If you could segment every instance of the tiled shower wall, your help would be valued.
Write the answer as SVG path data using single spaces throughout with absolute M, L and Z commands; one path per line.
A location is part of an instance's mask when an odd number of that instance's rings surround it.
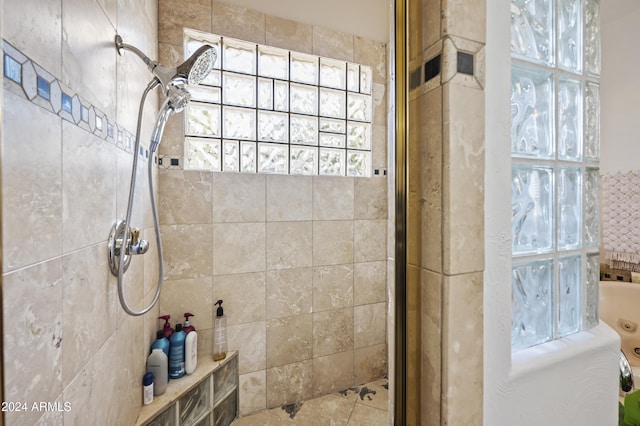
M 199 172 L 183 170 L 182 114 L 171 117 L 160 150 L 163 163 L 159 170 L 162 235 L 165 244 L 166 280 L 159 309 L 180 321 L 184 311 L 196 314 L 191 320 L 199 332 L 199 350 L 202 355 L 210 353 L 215 300 L 223 299 L 228 322 L 229 348 L 240 350 L 240 414 L 294 402 L 382 377 L 386 372 L 386 261 L 387 249 L 386 48 L 385 44 L 315 26 L 294 22 L 236 6 L 206 0 L 200 1 L 159 1 L 159 46 L 162 62 L 176 64 L 182 61 L 183 27 L 297 51 L 370 65 L 374 70 L 373 168 L 380 174 L 371 178 L 319 177 Z
M 8 425 L 55 424 L 134 424 L 141 404 L 141 380 L 156 321 L 157 309 L 145 317 L 128 317 L 119 306 L 115 278 L 108 271 L 106 241 L 113 222 L 125 215 L 133 154 L 131 136 L 135 129 L 139 97 L 151 76 L 138 58 L 130 54 L 119 57 L 113 44 L 116 32 L 152 57 L 157 57 L 157 3 L 152 0 L 63 0 L 42 2 L 38 0 L 4 0 L 2 11 L 4 51 L 23 64 L 20 83 L 3 78 L 2 166 L 4 362 L 4 401 L 27 403 L 27 411 L 5 413 Z M 154 251 L 133 261 L 127 276 L 127 296 L 137 309 L 152 297 L 157 274 Z M 146 184 L 139 186 L 134 221 L 148 239 L 152 237 Z M 147 140 L 157 106 L 157 95 L 150 98 L 145 119 Z M 50 84 L 49 101 L 44 90 L 37 91 L 36 74 Z M 31 409 L 34 402 L 54 404 L 55 410 L 44 412 Z M 144 182 L 146 154 L 143 150 L 139 181 Z

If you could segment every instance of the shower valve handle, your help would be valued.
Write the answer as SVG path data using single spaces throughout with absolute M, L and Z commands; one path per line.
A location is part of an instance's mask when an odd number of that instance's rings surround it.
M 130 231 L 130 240 L 128 246 L 128 254 L 143 254 L 147 252 L 149 248 L 149 244 L 147 240 L 140 239 L 140 230 L 137 228 L 132 228 Z

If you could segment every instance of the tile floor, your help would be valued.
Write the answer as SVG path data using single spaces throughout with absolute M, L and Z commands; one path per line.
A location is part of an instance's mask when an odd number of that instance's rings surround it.
M 354 387 L 332 394 L 298 403 L 259 412 L 255 414 L 236 419 L 230 426 L 272 426 L 287 425 L 310 426 L 388 426 L 388 383 L 387 378 L 367 384 Z

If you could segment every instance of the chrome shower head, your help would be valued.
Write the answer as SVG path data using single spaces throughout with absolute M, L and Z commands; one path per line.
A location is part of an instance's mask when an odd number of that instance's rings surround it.
M 168 68 L 161 65 L 157 62 L 153 61 L 138 49 L 133 46 L 123 43 L 122 38 L 116 34 L 115 42 L 117 50 L 121 55 L 123 49 L 130 50 L 140 57 L 148 67 L 149 71 L 159 80 L 163 93 L 168 97 L 171 86 L 197 85 L 208 75 L 217 59 L 217 54 L 215 48 L 209 45 L 203 45 L 192 54 L 186 61 L 174 68 Z
M 156 118 L 156 123 L 152 132 L 151 138 L 150 149 L 152 153 L 156 151 L 161 141 L 165 126 L 169 116 L 175 113 L 180 112 L 185 108 L 191 97 L 190 93 L 183 86 L 170 85 L 167 96 L 160 109 Z

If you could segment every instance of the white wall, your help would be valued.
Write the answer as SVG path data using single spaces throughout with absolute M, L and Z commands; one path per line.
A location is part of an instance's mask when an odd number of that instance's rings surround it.
M 510 112 L 509 108 L 510 88 L 510 0 L 487 0 L 486 95 L 486 145 L 485 252 L 486 256 L 484 318 L 485 335 L 484 348 L 484 424 L 490 426 L 562 426 L 570 424 L 589 426 L 604 426 L 617 424 L 618 357 L 619 339 L 617 334 L 605 325 L 561 340 L 518 352 L 512 359 L 510 347 L 511 303 L 510 261 L 511 257 L 510 167 L 505 167 L 510 161 Z
M 268 1 L 248 0 L 223 0 L 224 3 L 234 4 L 256 10 L 279 17 L 313 25 L 318 25 L 338 31 L 361 36 L 373 40 L 387 42 L 389 38 L 390 0 L 324 0 L 320 1 L 314 0 L 272 0 Z M 367 18 L 360 19 L 363 15 Z
M 640 92 L 640 80 L 637 76 L 640 65 L 640 58 L 637 54 L 637 42 L 640 38 L 640 2 L 635 0 L 617 3 L 621 0 L 607 0 L 602 3 L 603 14 L 602 29 L 602 42 L 604 47 L 602 53 L 601 98 L 601 173 L 606 174 L 640 169 L 640 103 L 638 99 Z

